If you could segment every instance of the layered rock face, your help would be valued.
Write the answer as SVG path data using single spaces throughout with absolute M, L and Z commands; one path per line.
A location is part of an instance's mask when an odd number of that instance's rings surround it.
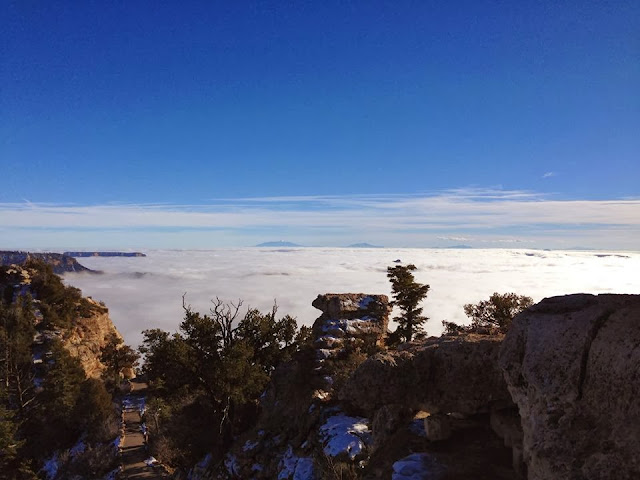
M 523 453 L 530 480 L 574 479 L 640 479 L 640 320 L 640 295 L 572 295 L 545 299 L 517 317 L 503 344 L 499 359 L 511 396 L 519 408 L 523 433 Z
M 97 273 L 85 267 L 78 262 L 72 257 L 64 254 L 54 253 L 37 253 L 18 251 L 0 251 L 0 265 L 24 265 L 29 259 L 37 259 L 43 261 L 48 264 L 52 265 L 54 273 L 59 274 L 63 274 L 66 272 L 86 272 Z
M 89 298 L 88 300 L 93 304 L 92 313 L 90 317 L 81 317 L 74 320 L 71 327 L 65 332 L 62 341 L 64 346 L 69 352 L 73 356 L 79 359 L 87 377 L 99 378 L 105 367 L 100 361 L 101 349 L 106 346 L 110 338 L 114 335 L 118 338 L 122 338 L 109 316 L 107 308 Z
M 312 302 L 312 306 L 322 311 L 322 315 L 315 321 L 313 326 L 314 344 L 321 359 L 337 357 L 348 345 L 365 349 L 383 345 L 387 330 L 390 310 L 388 297 L 384 295 L 361 294 L 328 294 L 320 295 Z

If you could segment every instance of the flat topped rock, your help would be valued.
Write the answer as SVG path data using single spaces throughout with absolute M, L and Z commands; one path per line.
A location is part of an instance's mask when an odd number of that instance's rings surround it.
M 320 295 L 312 302 L 312 306 L 320 310 L 325 314 L 332 318 L 350 318 L 358 316 L 368 315 L 379 316 L 384 314 L 388 315 L 389 309 L 389 298 L 385 295 L 357 293 L 334 294 L 329 293 Z

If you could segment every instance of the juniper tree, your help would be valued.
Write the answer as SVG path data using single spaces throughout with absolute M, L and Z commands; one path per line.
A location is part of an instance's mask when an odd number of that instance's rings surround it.
M 481 328 L 494 328 L 505 334 L 511 325 L 513 319 L 516 315 L 533 305 L 533 301 L 531 297 L 509 293 L 501 294 L 497 293 L 492 294 L 488 301 L 482 301 L 477 304 L 466 304 L 464 307 L 464 313 L 472 320 L 471 331 Z
M 410 264 L 405 266 L 399 265 L 387 268 L 387 275 L 392 285 L 392 292 L 394 299 L 390 305 L 400 307 L 401 314 L 393 319 L 399 324 L 396 333 L 407 341 L 411 341 L 414 335 L 423 332 L 422 325 L 429 319 L 422 315 L 423 308 L 418 306 L 426 297 L 431 286 L 416 282 L 412 272 L 416 270 L 415 265 Z

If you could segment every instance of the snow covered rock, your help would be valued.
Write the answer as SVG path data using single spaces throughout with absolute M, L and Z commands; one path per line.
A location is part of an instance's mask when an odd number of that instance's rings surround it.
M 393 466 L 392 480 L 438 480 L 444 478 L 445 469 L 430 455 L 423 453 L 414 453 L 394 463 Z
M 315 479 L 313 461 L 311 457 L 299 457 L 293 453 L 293 449 L 290 445 L 282 457 L 279 467 L 278 480 L 311 480 Z
M 335 415 L 328 418 L 326 422 L 319 428 L 319 434 L 322 441 L 324 453 L 332 457 L 345 456 L 352 460 L 359 456 L 366 454 L 367 447 L 372 443 L 372 438 L 367 419 L 359 417 L 354 417 L 343 415 Z
M 311 304 L 324 313 L 314 322 L 313 329 L 314 345 L 320 371 L 325 360 L 339 358 L 347 345 L 352 348 L 357 347 L 364 351 L 383 345 L 387 330 L 390 307 L 388 297 L 384 295 L 356 294 L 320 294 Z

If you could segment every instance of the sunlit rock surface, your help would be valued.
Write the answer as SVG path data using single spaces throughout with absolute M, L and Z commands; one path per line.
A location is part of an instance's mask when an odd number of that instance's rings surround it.
M 500 360 L 510 392 L 519 409 L 523 435 L 523 454 L 530 480 L 562 479 L 640 479 L 640 363 L 640 295 L 572 295 L 546 299 L 517 317 L 503 344 Z

